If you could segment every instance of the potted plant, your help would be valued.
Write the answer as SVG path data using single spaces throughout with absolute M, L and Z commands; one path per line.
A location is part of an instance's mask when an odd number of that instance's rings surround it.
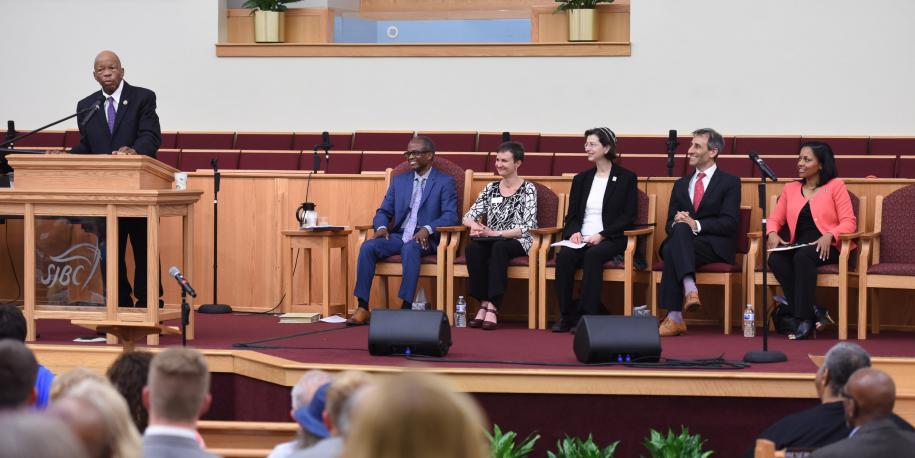
M 567 11 L 569 19 L 569 41 L 598 41 L 598 16 L 596 8 L 598 3 L 612 3 L 614 0 L 555 0 L 559 5 L 556 11 Z
M 520 444 L 516 443 L 517 434 L 513 431 L 501 431 L 498 425 L 494 425 L 491 435 L 487 430 L 486 434 L 490 442 L 490 454 L 492 458 L 525 458 L 532 452 L 535 444 L 539 439 L 541 435 L 532 433 L 522 440 Z
M 653 429 L 650 430 L 650 436 L 644 439 L 643 444 L 650 454 L 651 458 L 665 458 L 669 457 L 688 458 L 706 458 L 714 453 L 711 451 L 702 451 L 704 442 L 699 434 L 690 435 L 688 430 L 685 426 L 681 426 L 681 431 L 679 435 L 675 435 L 670 429 L 666 437 Z
M 577 437 L 574 438 L 567 436 L 562 440 L 557 442 L 556 446 L 557 448 L 555 452 L 549 450 L 547 453 L 548 458 L 612 458 L 619 443 L 619 441 L 614 442 L 603 449 L 593 441 L 592 435 L 589 434 L 587 440 L 583 441 Z
M 284 4 L 294 2 L 300 0 L 246 0 L 241 7 L 245 8 L 250 8 L 255 17 L 255 42 L 284 42 L 284 23 L 283 12 L 288 9 Z

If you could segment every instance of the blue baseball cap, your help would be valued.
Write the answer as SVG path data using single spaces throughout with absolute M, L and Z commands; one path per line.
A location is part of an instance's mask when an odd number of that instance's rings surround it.
M 294 412 L 293 416 L 298 423 L 303 429 L 316 436 L 322 438 L 327 438 L 330 434 L 323 421 L 323 412 L 325 408 L 327 392 L 331 383 L 325 383 L 316 390 L 309 404 L 301 407 Z

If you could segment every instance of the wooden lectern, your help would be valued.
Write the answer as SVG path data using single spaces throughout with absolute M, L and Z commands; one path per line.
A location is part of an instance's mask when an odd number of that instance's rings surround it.
M 183 272 L 191 279 L 193 236 L 193 204 L 199 200 L 202 190 L 171 190 L 175 169 L 147 156 L 77 155 L 62 154 L 58 155 L 10 155 L 7 159 L 15 171 L 14 189 L 0 189 L 0 215 L 22 215 L 24 223 L 24 313 L 27 320 L 27 340 L 32 341 L 36 338 L 35 319 L 68 319 L 81 326 L 109 332 L 109 343 L 114 343 L 116 337 L 133 341 L 143 336 L 138 331 L 146 329 L 148 345 L 158 345 L 160 332 L 174 333 L 175 329 L 160 325 L 163 320 L 180 319 L 180 308 L 157 308 L 160 279 L 159 250 L 159 217 L 182 216 L 183 242 Z M 36 302 L 36 218 L 50 216 L 105 217 L 107 239 L 105 307 L 49 305 Z M 148 264 L 146 309 L 118 308 L 118 217 L 147 217 L 147 254 Z M 194 316 L 193 311 L 187 331 L 189 339 L 193 338 Z

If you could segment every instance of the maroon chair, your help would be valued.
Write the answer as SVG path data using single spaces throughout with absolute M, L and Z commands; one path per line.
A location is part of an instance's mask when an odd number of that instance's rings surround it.
M 915 137 L 870 137 L 869 154 L 874 155 L 915 156 Z
M 484 172 L 489 161 L 494 160 L 495 155 L 484 152 L 437 152 L 435 157 L 441 157 L 447 159 L 465 169 L 472 170 L 476 172 Z
M 160 149 L 177 149 L 177 139 L 178 133 L 174 131 L 162 131 L 161 134 L 161 140 Z
M 236 135 L 234 149 L 245 150 L 271 150 L 275 151 L 286 150 L 292 150 L 292 144 L 293 132 L 238 132 Z
M 736 256 L 736 264 L 722 263 L 710 263 L 697 268 L 695 274 L 695 282 L 697 286 L 706 285 L 715 285 L 722 286 L 724 290 L 723 316 L 724 326 L 724 334 L 729 335 L 731 331 L 733 285 L 740 285 L 739 298 L 744 297 L 746 279 L 744 275 L 748 258 L 749 246 L 748 235 L 752 210 L 749 206 L 740 208 L 738 220 Z M 661 280 L 665 261 L 659 260 L 653 267 L 651 294 L 652 315 L 657 316 L 658 306 L 658 286 Z
M 238 162 L 238 169 L 253 170 L 298 170 L 302 155 L 302 151 L 286 150 L 242 150 Z
M 71 149 L 79 143 L 81 136 L 79 130 L 75 129 L 69 129 L 65 131 L 64 140 L 64 148 Z
M 478 141 L 476 151 L 481 152 L 495 152 L 502 141 L 502 132 L 479 132 L 478 137 Z M 518 132 L 516 133 L 510 133 L 511 140 L 522 144 L 526 153 L 531 152 L 538 152 L 542 150 L 539 147 L 540 133 L 532 133 Z
M 617 151 L 623 154 L 631 155 L 632 154 L 666 154 L 668 136 L 630 135 L 622 135 L 617 137 Z M 675 151 L 675 155 L 684 155 L 688 152 L 692 139 L 692 135 L 678 135 L 678 145 Z M 734 136 L 724 137 L 725 143 L 724 149 L 721 154 L 732 154 L 733 150 L 733 142 Z
M 477 141 L 477 132 L 473 131 L 427 131 L 423 132 L 417 132 L 417 135 L 423 135 L 432 139 L 436 147 L 436 152 L 471 152 L 476 151 Z
M 184 150 L 187 149 L 201 149 L 224 150 L 233 149 L 235 134 L 234 132 L 178 132 L 175 148 Z
M 522 176 L 548 176 L 552 175 L 552 171 L 553 153 L 529 153 L 525 152 L 525 157 L 523 165 L 519 171 Z M 491 160 L 486 162 L 486 168 L 485 172 L 494 172 L 494 161 Z
M 583 134 L 541 134 L 540 139 L 539 151 L 545 152 L 564 153 L 583 153 L 585 140 Z
M 360 174 L 362 165 L 362 151 L 340 151 L 334 150 L 329 153 L 330 159 L 329 163 L 325 160 L 325 156 L 323 152 L 319 152 L 319 157 L 321 161 L 321 169 L 330 174 Z M 313 170 L 313 150 L 303 151 L 300 167 L 301 170 Z
M 906 178 L 911 179 L 915 178 L 915 156 L 900 156 L 897 161 L 897 178 Z
M 796 179 L 798 175 L 797 167 L 798 159 L 797 155 L 792 156 L 784 155 L 778 156 L 760 156 L 764 161 L 772 170 L 779 179 Z M 759 167 L 752 165 L 752 177 L 757 178 L 761 177 Z M 845 176 L 844 171 L 842 176 Z
M 786 155 L 797 156 L 800 146 L 801 140 L 801 136 L 736 136 L 734 142 L 734 148 L 735 154 L 745 156 L 749 153 L 754 151 L 760 155 Z
M 862 136 L 858 137 L 851 136 L 847 137 L 834 136 L 832 137 L 802 137 L 801 143 L 809 141 L 820 141 L 829 144 L 835 156 L 855 155 L 859 156 L 868 154 L 869 137 Z
M 60 149 L 64 147 L 65 131 L 60 131 L 46 130 L 32 135 L 18 141 L 13 145 L 17 148 L 39 148 Z M 30 130 L 17 130 L 18 136 Z M 103 153 L 110 153 L 110 151 L 106 151 Z
M 315 145 L 322 144 L 322 132 L 294 132 L 292 149 L 307 151 L 314 151 Z M 353 134 L 349 132 L 329 132 L 330 142 L 333 146 L 331 151 L 348 151 L 353 150 Z
M 851 178 L 892 178 L 896 177 L 896 156 L 837 156 L 835 159 L 840 176 Z
M 204 150 L 186 149 L 181 151 L 179 161 L 179 170 L 190 172 L 200 169 L 208 170 L 212 169 L 211 160 L 216 157 L 218 168 L 222 170 L 227 169 L 238 169 L 240 151 L 234 150 Z
M 157 160 L 175 168 L 179 168 L 180 158 L 180 150 L 176 149 L 161 149 L 161 148 L 157 151 L 156 158 Z
M 720 169 L 737 176 L 741 178 L 748 178 L 753 176 L 753 169 L 758 167 L 746 156 L 726 155 L 728 156 L 719 156 L 717 159 L 717 165 Z
M 404 156 L 403 152 L 396 151 L 365 151 L 362 153 L 361 172 L 385 172 L 386 169 L 395 167 L 404 162 Z M 305 163 L 311 163 L 306 160 Z
M 553 156 L 552 174 L 557 176 L 570 173 L 574 173 L 576 174 L 594 167 L 594 164 L 588 161 L 587 155 L 583 152 L 578 153 L 558 153 Z
M 406 150 L 409 142 L 414 136 L 414 131 L 356 131 L 354 135 L 352 150 L 375 151 L 397 151 L 402 152 Z
M 667 170 L 667 156 L 658 154 L 623 154 L 619 160 L 620 165 L 633 172 L 640 177 L 665 177 L 668 175 Z M 681 177 L 687 173 L 688 162 L 684 155 L 676 155 L 674 162 L 673 177 Z

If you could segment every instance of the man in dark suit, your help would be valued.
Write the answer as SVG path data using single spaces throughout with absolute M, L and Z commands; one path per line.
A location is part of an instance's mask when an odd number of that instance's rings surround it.
M 841 394 L 851 375 L 859 369 L 870 367 L 870 357 L 866 351 L 857 344 L 846 342 L 839 342 L 826 353 L 823 363 L 817 371 L 814 383 L 821 403 L 814 407 L 788 416 L 778 421 L 764 430 L 757 438 L 771 440 L 775 445 L 776 450 L 788 449 L 816 449 L 847 438 L 851 430 L 846 422 Z M 891 418 L 902 429 L 915 432 L 912 426 L 894 413 Z M 755 445 L 744 452 L 745 458 L 753 458 Z
M 161 142 L 159 119 L 156 113 L 156 96 L 154 92 L 144 88 L 132 86 L 123 80 L 125 72 L 117 55 L 110 51 L 102 51 L 97 56 L 94 63 L 93 76 L 102 88 L 77 103 L 77 111 L 98 105 L 98 110 L 91 110 L 80 119 L 80 142 L 72 148 L 71 153 L 78 154 L 146 155 L 154 158 Z M 147 297 L 147 231 L 145 218 L 120 218 L 118 240 L 119 272 L 119 307 L 133 307 L 132 292 L 137 298 L 136 306 L 145 308 Z M 133 249 L 135 265 L 133 289 L 129 283 L 125 261 L 126 245 L 128 236 Z M 161 297 L 161 281 L 159 287 Z
M 661 246 L 660 251 L 664 264 L 660 289 L 660 305 L 669 312 L 659 329 L 661 336 L 676 336 L 686 332 L 686 325 L 681 312 L 701 306 L 694 276 L 696 267 L 715 262 L 733 263 L 735 258 L 739 208 L 741 197 L 740 179 L 717 168 L 716 159 L 724 147 L 723 137 L 715 130 L 706 128 L 694 131 L 688 155 L 690 166 L 695 168 L 695 172 L 676 181 L 670 197 L 668 216 L 665 226 L 668 236 Z
M 190 348 L 174 347 L 157 354 L 151 361 L 147 386 L 143 388 L 142 401 L 149 414 L 149 425 L 143 434 L 142 443 L 142 456 L 149 458 L 188 457 L 205 458 L 214 456 L 204 451 L 198 441 L 197 420 L 209 409 L 212 399 L 209 392 L 210 384 L 210 376 L 205 358 L 199 351 Z
M 901 457 L 915 455 L 915 433 L 901 429 L 891 417 L 895 399 L 895 385 L 891 377 L 883 371 L 871 368 L 865 368 L 857 371 L 851 376 L 842 393 L 846 421 L 853 428 L 848 438 L 817 450 L 811 456 L 816 458 L 873 457 Z
M 358 258 L 356 282 L 354 293 L 358 303 L 358 309 L 347 322 L 348 326 L 365 325 L 370 319 L 368 301 L 377 261 L 396 254 L 402 255 L 403 276 L 398 296 L 403 300 L 402 308 L 411 309 L 418 280 L 421 256 L 434 253 L 440 236 L 434 228 L 458 224 L 456 184 L 452 177 L 432 167 L 435 153 L 434 143 L 428 137 L 416 136 L 409 142 L 405 156 L 413 171 L 393 177 L 381 205 L 377 210 L 373 222 L 375 238 L 362 244 Z

